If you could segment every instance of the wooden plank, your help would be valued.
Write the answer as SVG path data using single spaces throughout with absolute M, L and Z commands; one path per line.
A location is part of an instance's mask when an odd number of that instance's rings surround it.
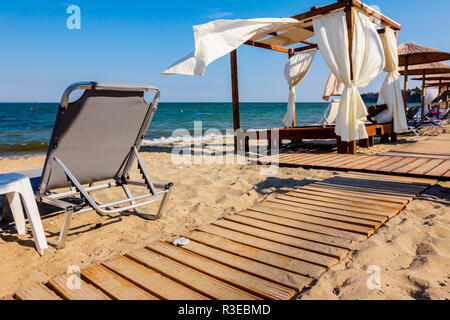
M 366 168 L 366 170 L 375 171 L 384 171 L 384 168 L 389 166 L 393 164 L 396 164 L 401 161 L 405 159 L 406 158 L 400 157 L 392 157 L 391 159 L 387 159 L 384 161 L 370 166 L 370 168 Z
M 340 167 L 344 169 L 350 169 L 359 165 L 361 165 L 373 160 L 373 156 L 358 156 L 358 158 L 356 161 L 352 161 L 341 165 Z
M 433 159 L 428 162 L 417 168 L 408 172 L 408 174 L 415 174 L 422 175 L 432 170 L 443 163 L 446 160 L 442 159 Z
M 306 262 L 294 259 L 275 253 L 241 244 L 209 233 L 198 231 L 192 231 L 185 235 L 185 237 L 215 248 L 224 251 L 270 265 L 288 271 L 303 275 L 309 277 L 316 277 L 323 272 L 325 268 Z
M 324 234 L 339 237 L 345 239 L 357 241 L 364 240 L 367 236 L 358 233 L 336 229 L 336 228 L 324 226 L 319 225 L 305 221 L 304 216 L 300 215 L 295 212 L 290 211 L 286 210 L 268 207 L 260 206 L 255 206 L 249 209 L 249 210 L 266 214 L 271 215 L 282 218 L 286 218 L 297 221 L 297 226 L 295 227 L 305 230 Z
M 338 263 L 338 259 L 318 254 L 297 248 L 272 241 L 248 235 L 228 229 L 220 227 L 216 225 L 207 225 L 205 226 L 199 227 L 199 230 L 223 237 L 233 241 L 254 247 L 276 253 L 284 255 L 288 257 L 295 258 L 307 262 L 316 264 L 324 267 L 328 267 Z
M 83 279 L 92 284 L 104 292 L 113 299 L 124 300 L 159 300 L 156 296 L 150 294 L 127 281 L 123 278 L 103 266 L 97 264 L 82 269 L 81 272 Z
M 409 164 L 391 171 L 394 173 L 408 173 L 408 172 L 417 168 L 431 160 L 427 158 L 417 158 L 417 159 Z
M 409 164 L 416 160 L 416 158 L 415 158 L 409 157 L 411 158 L 405 158 L 400 161 L 389 165 L 385 167 L 383 167 L 383 171 L 390 172 L 391 172 L 394 170 Z
M 408 201 L 414 197 L 409 193 L 405 193 L 398 191 L 388 191 L 380 189 L 376 189 L 368 187 L 357 186 L 345 185 L 341 185 L 334 183 L 329 183 L 325 180 L 320 182 L 314 182 L 311 186 L 323 188 L 332 189 L 349 192 L 361 193 L 366 195 L 370 195 L 387 197 L 401 201 Z
M 32 287 L 25 289 L 23 289 L 17 292 L 16 295 L 17 300 L 62 300 L 57 294 L 44 285 L 43 284 L 39 284 Z
M 295 290 L 300 291 L 313 280 L 312 279 L 295 273 L 290 272 L 258 262 L 248 259 L 214 248 L 205 245 L 199 242 L 191 241 L 190 242 L 182 247 L 182 248 L 225 265 L 253 275 L 278 284 Z
M 302 187 L 302 188 L 292 191 L 294 193 L 298 193 L 306 196 L 307 195 L 319 196 L 329 200 L 329 202 L 339 201 L 345 197 L 345 199 L 354 199 L 352 200 L 345 200 L 345 201 L 355 202 L 366 205 L 373 205 L 376 207 L 384 207 L 388 208 L 395 209 L 403 205 L 400 203 L 388 202 L 381 200 L 376 199 L 368 197 L 361 197 L 360 195 L 342 192 L 345 194 L 337 194 L 325 189 L 321 189 L 319 192 L 319 188 L 308 188 Z M 406 203 L 406 201 L 403 202 Z
M 294 220 L 287 218 L 280 217 L 249 210 L 245 210 L 241 212 L 240 211 L 239 215 L 267 222 L 281 226 L 285 226 L 295 230 L 295 234 L 293 233 L 289 235 L 294 236 L 308 240 L 330 245 L 346 249 L 350 249 L 353 242 L 352 240 L 340 238 L 335 236 L 325 235 L 327 234 L 313 232 L 304 230 L 304 223 Z
M 396 197 L 389 196 L 383 195 L 376 195 L 368 194 L 363 192 L 353 191 L 340 190 L 335 188 L 331 188 L 321 187 L 315 184 L 313 184 L 302 187 L 302 190 L 311 190 L 325 194 L 328 196 L 330 195 L 334 195 L 339 198 L 346 197 L 351 197 L 356 199 L 359 201 L 365 200 L 370 201 L 374 201 L 378 202 L 381 201 L 387 205 L 396 207 L 399 204 L 406 204 L 407 200 Z
M 165 256 L 201 272 L 237 287 L 250 292 L 265 299 L 277 299 L 286 300 L 290 298 L 295 294 L 295 290 L 283 286 L 235 269 L 224 265 L 190 252 L 179 247 L 163 242 L 156 242 L 147 246 L 148 249 Z
M 226 300 L 256 300 L 261 299 L 254 295 L 236 288 L 216 279 L 177 262 L 171 259 L 142 248 L 142 249 L 135 250 L 125 255 L 126 257 L 155 270 L 172 279 L 213 299 Z
M 365 199 L 343 199 L 341 195 L 341 197 L 334 195 L 325 194 L 318 192 L 313 192 L 309 190 L 299 189 L 291 192 L 286 193 L 285 195 L 310 200 L 316 200 L 320 203 L 325 202 L 325 203 L 347 205 L 352 209 L 350 210 L 358 212 L 358 208 L 365 209 L 371 209 L 374 211 L 393 211 L 397 210 L 401 206 L 398 204 L 386 203 L 382 201 L 373 201 L 366 200 L 370 202 L 360 201 Z M 373 220 L 377 221 L 380 219 L 375 219 L 371 217 L 372 213 L 365 214 L 368 220 Z M 381 218 L 385 216 L 381 214 L 375 214 Z M 363 215 L 360 216 L 363 218 Z
M 370 174 L 361 172 L 347 172 L 339 174 L 342 176 L 361 177 L 365 179 L 369 179 L 378 181 L 381 180 L 394 182 L 407 183 L 411 183 L 416 185 L 425 186 L 430 186 L 436 184 L 437 180 L 432 178 L 412 177 L 395 175 L 391 175 L 371 173 Z
M 80 278 L 75 280 L 80 283 L 80 287 L 68 288 L 67 283 L 71 283 L 71 277 L 77 277 L 73 273 L 72 275 L 64 274 L 65 275 L 58 276 L 52 279 L 48 282 L 48 286 L 60 296 L 67 300 L 110 300 L 110 298 L 102 292 L 96 288 L 90 285 L 84 281 Z
M 372 164 L 373 165 L 383 162 L 387 160 L 387 158 L 391 158 L 392 157 L 380 156 L 372 156 L 373 158 L 371 161 L 365 162 L 358 165 L 352 167 L 353 170 L 360 170 L 368 168 L 370 168 Z
M 443 177 L 450 177 L 450 170 L 442 176 Z
M 1 296 L 0 301 L 12 300 L 15 300 L 13 296 L 11 295 L 7 295 L 7 296 L 2 297 Z
M 103 263 L 103 265 L 117 273 L 130 282 L 139 287 L 162 299 L 173 300 L 209 300 L 206 296 L 200 294 L 174 281 L 123 256 L 118 256 Z
M 348 254 L 348 250 L 312 241 L 306 240 L 297 236 L 298 234 L 296 229 L 282 226 L 262 221 L 259 221 L 248 217 L 237 215 L 232 215 L 225 217 L 226 220 L 219 221 L 216 225 L 254 236 L 281 243 L 289 245 L 310 251 L 340 259 L 344 257 Z M 289 233 L 290 230 L 293 233 Z
M 303 195 L 297 192 L 290 192 L 286 194 L 278 196 L 275 198 L 282 200 L 310 205 L 318 211 L 325 210 L 331 210 L 337 215 L 341 214 L 342 215 L 360 218 L 362 224 L 374 225 L 366 220 L 372 221 L 383 222 L 386 220 L 386 216 L 390 216 L 395 210 L 386 207 L 372 208 L 362 205 L 364 204 L 353 203 L 344 200 L 340 203 L 328 198 L 324 199 L 318 196 L 308 195 Z
M 337 176 L 326 180 L 328 184 L 329 183 L 342 186 L 351 187 L 363 187 L 373 189 L 380 189 L 386 192 L 396 192 L 400 194 L 408 195 L 412 196 L 416 195 L 424 189 L 422 186 L 418 186 L 398 183 L 393 183 L 386 181 L 378 181 L 363 179 L 346 178 L 346 177 Z
M 276 210 L 281 209 L 286 211 L 290 211 L 296 214 L 298 220 L 315 224 L 329 227 L 346 231 L 350 231 L 362 234 L 368 236 L 372 234 L 374 230 L 372 227 L 368 227 L 360 225 L 353 224 L 316 216 L 306 214 L 302 212 L 302 205 L 284 201 L 283 200 L 273 199 L 274 200 L 267 201 L 261 204 L 262 207 L 266 207 L 271 208 Z M 259 211 L 259 206 L 254 209 Z

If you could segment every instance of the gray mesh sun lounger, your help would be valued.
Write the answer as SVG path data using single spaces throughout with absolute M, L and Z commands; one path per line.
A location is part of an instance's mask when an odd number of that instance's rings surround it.
M 72 216 L 92 209 L 101 215 L 133 210 L 140 217 L 151 220 L 157 219 L 162 215 L 173 184 L 156 184 L 151 181 L 140 157 L 138 151 L 157 107 L 160 95 L 159 90 L 150 86 L 107 83 L 83 82 L 73 84 L 67 88 L 63 95 L 59 108 L 36 196 L 37 201 L 65 209 L 63 223 L 58 242 L 58 247 L 64 246 Z M 90 196 L 90 192 L 112 187 L 122 187 L 126 195 L 125 199 L 103 204 L 98 203 Z M 135 209 L 154 202 L 161 196 L 162 198 L 158 212 L 154 214 L 137 212 Z M 142 177 L 139 181 L 130 179 L 130 171 L 135 161 Z M 132 196 L 128 185 L 141 186 L 145 194 Z M 73 102 L 69 102 L 69 95 L 75 90 L 85 90 L 81 97 Z M 144 93 L 149 91 L 155 94 L 152 103 L 147 103 L 144 98 Z M 59 192 L 60 188 L 70 188 L 69 191 Z

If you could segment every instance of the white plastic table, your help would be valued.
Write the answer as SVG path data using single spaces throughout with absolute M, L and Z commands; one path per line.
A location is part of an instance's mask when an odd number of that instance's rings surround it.
M 48 248 L 47 243 L 39 213 L 29 178 L 23 174 L 15 173 L 8 173 L 6 174 L 0 174 L 0 195 L 6 195 L 6 201 L 5 206 L 9 203 L 10 208 L 13 215 L 17 230 L 19 235 L 26 234 L 25 216 L 22 207 L 21 198 L 29 221 L 37 251 L 42 255 L 44 249 Z

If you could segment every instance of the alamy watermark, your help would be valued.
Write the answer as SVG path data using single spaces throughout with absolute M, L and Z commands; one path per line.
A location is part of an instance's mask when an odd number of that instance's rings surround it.
M 81 289 L 81 276 L 80 267 L 77 265 L 70 265 L 68 268 L 66 273 L 68 276 L 66 280 L 66 287 L 71 290 L 77 290 Z
M 228 129 L 224 132 L 218 129 L 209 129 L 203 132 L 202 121 L 194 121 L 194 130 L 192 135 L 190 131 L 186 129 L 177 129 L 173 131 L 171 139 L 183 141 L 172 148 L 171 157 L 171 162 L 178 165 L 189 164 L 218 164 L 227 165 L 232 164 L 243 165 L 260 162 L 263 164 L 269 164 L 269 167 L 261 167 L 260 173 L 263 175 L 273 175 L 277 173 L 278 167 L 279 141 L 279 131 L 275 129 L 271 130 L 250 130 L 244 131 L 240 129 L 236 130 Z M 233 147 L 227 144 L 231 139 Z
M 81 10 L 79 6 L 77 5 L 69 5 L 67 8 L 66 13 L 69 14 L 66 21 L 66 25 L 69 30 L 74 30 L 74 29 L 78 30 L 81 29 Z
M 373 289 L 380 290 L 381 288 L 381 270 L 379 266 L 375 265 L 369 265 L 366 272 L 370 275 L 369 276 L 366 282 L 367 288 L 370 290 L 375 290 Z

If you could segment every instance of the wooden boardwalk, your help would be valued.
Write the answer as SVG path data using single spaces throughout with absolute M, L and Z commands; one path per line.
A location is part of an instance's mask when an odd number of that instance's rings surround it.
M 421 176 L 446 180 L 450 179 L 450 158 L 441 157 L 437 158 L 417 156 L 379 155 L 353 155 L 332 153 L 310 152 L 305 152 L 301 153 L 295 152 L 285 152 L 277 155 L 260 158 L 258 163 L 272 163 L 277 162 L 281 165 L 297 166 L 326 169 L 369 172 L 380 173 L 392 173 L 402 175 L 419 177 Z
M 390 218 L 398 214 L 406 204 L 437 181 L 429 179 L 353 173 L 343 173 L 337 176 L 282 193 L 237 214 L 230 215 L 211 224 L 200 227 L 183 235 L 191 241 L 180 248 L 168 242 L 157 241 L 145 247 L 114 258 L 102 263 L 89 266 L 81 270 L 80 289 L 68 289 L 67 283 L 73 275 L 61 275 L 45 283 L 19 292 L 4 299 L 180 299 L 291 299 L 329 268 L 344 258 L 356 242 L 364 240 Z

